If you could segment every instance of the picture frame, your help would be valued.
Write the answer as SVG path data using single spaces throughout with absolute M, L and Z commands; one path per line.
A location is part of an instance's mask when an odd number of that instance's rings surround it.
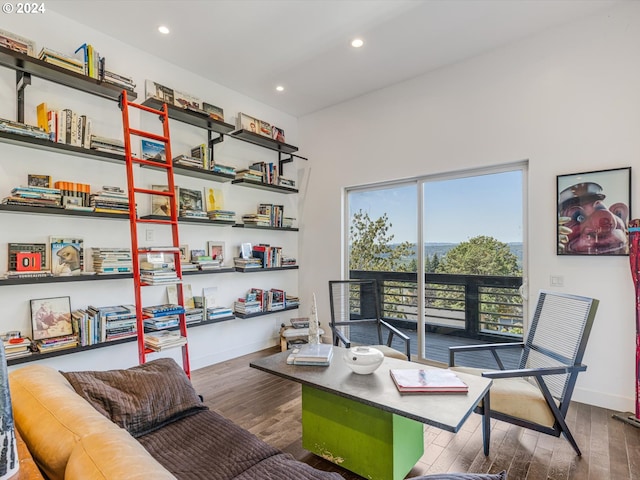
M 61 276 L 78 275 L 85 271 L 84 258 L 84 242 L 82 238 L 73 237 L 51 236 L 50 241 L 51 272 L 55 275 Z
M 557 255 L 629 255 L 629 244 L 627 230 L 628 221 L 631 217 L 631 166 L 623 168 L 576 173 L 557 176 L 556 192 L 557 206 Z
M 33 340 L 40 340 L 59 337 L 73 334 L 73 330 L 71 318 L 70 296 L 63 297 L 54 297 L 30 300 Z
M 179 256 L 181 263 L 186 263 L 190 261 L 189 254 L 189 248 L 188 244 L 183 244 L 179 245 L 180 254 Z
M 179 187 L 179 209 L 181 216 L 185 211 L 189 211 L 204 212 L 203 194 L 203 190 L 198 190 Z
M 161 195 L 151 195 L 151 215 L 160 216 L 167 216 L 167 217 L 171 215 L 170 207 L 171 203 L 170 197 Z M 150 189 L 165 192 L 169 192 L 169 187 L 166 185 L 159 185 L 153 184 Z M 176 206 L 177 208 L 177 202 L 179 187 L 175 185 L 174 189 L 175 193 Z
M 225 255 L 225 242 L 217 241 L 207 241 L 207 253 L 211 258 L 215 260 L 219 260 L 221 265 L 223 264 Z
M 141 155 L 143 159 L 166 163 L 166 157 L 165 144 L 163 143 L 143 139 L 141 142 Z
M 251 243 L 246 242 L 248 243 L 243 243 L 241 244 L 240 253 L 240 257 L 246 259 L 251 258 L 252 256 L 252 247 Z

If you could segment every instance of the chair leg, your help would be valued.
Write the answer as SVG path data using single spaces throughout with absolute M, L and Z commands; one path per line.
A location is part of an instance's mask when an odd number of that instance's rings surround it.
M 490 393 L 488 390 L 483 399 L 482 414 L 482 429 L 483 439 L 484 455 L 487 456 L 489 455 L 490 434 L 490 423 L 491 419 L 490 412 Z

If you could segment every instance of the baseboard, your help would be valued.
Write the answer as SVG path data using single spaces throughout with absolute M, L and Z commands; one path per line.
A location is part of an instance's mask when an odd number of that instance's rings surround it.
M 194 357 L 191 351 L 190 365 L 192 370 L 194 370 L 235 358 L 279 345 L 279 339 L 277 336 L 256 342 L 245 344 L 235 346 L 226 350 L 220 351 L 203 356 L 198 357 Z
M 633 411 L 635 408 L 635 400 L 631 397 L 626 397 L 618 395 L 609 394 L 605 392 L 590 390 L 582 388 L 576 388 L 573 393 L 572 400 L 578 402 L 587 404 L 620 412 Z

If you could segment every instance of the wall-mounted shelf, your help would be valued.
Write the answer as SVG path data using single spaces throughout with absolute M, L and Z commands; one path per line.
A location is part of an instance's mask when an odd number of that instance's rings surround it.
M 62 154 L 70 155 L 121 164 L 124 166 L 125 161 L 124 156 L 116 154 L 79 147 L 61 143 L 57 143 L 49 140 L 36 138 L 25 135 L 16 134 L 0 131 L 0 142 L 10 144 L 46 151 L 54 152 Z
M 262 268 L 262 267 L 258 268 L 254 267 L 247 268 L 241 267 L 235 267 L 235 270 L 242 273 L 267 272 L 282 270 L 294 270 L 299 268 L 298 264 L 293 266 L 277 267 Z
M 218 173 L 200 168 L 181 165 L 174 163 L 174 174 L 179 175 L 202 179 L 210 181 L 223 182 L 228 182 L 234 180 L 235 176 L 231 174 Z M 161 165 L 157 167 L 150 165 L 144 164 L 140 167 L 156 170 L 164 171 L 165 167 Z
M 272 150 L 284 153 L 291 154 L 298 151 L 298 147 L 281 142 L 275 140 L 247 130 L 241 129 L 230 133 L 231 136 L 240 140 Z
M 187 217 L 178 217 L 178 223 L 191 223 L 210 226 L 231 226 L 235 224 L 235 220 L 212 220 L 207 218 Z M 164 220 L 169 220 L 169 217 L 165 216 L 157 215 L 147 215 L 141 217 L 141 219 Z
M 0 64 L 20 72 L 34 76 L 104 98 L 115 101 L 119 101 L 118 100 L 123 88 L 118 86 L 112 85 L 90 77 L 80 74 L 68 70 L 27 55 L 0 46 Z M 131 100 L 137 98 L 136 92 L 128 91 L 128 95 Z
M 173 105 L 167 104 L 168 108 L 168 114 L 169 118 L 217 133 L 222 134 L 227 134 L 234 130 L 235 126 L 212 118 L 206 114 L 193 111 L 178 107 Z M 162 110 L 164 102 L 155 98 L 148 98 L 141 104 L 158 110 Z
M 290 227 L 282 227 L 262 226 L 254 225 L 240 224 L 236 224 L 232 226 L 235 228 L 256 229 L 264 230 L 285 231 L 289 231 L 296 232 L 300 230 L 298 228 Z
M 127 220 L 129 216 L 128 213 L 121 214 L 117 213 L 108 213 L 74 210 L 62 208 L 39 206 L 7 205 L 2 204 L 0 207 L 0 211 L 15 213 L 25 213 L 43 215 L 60 215 L 82 217 Z
M 42 360 L 49 358 L 65 355 L 107 347 L 120 344 L 129 343 L 137 341 L 137 336 L 134 336 L 105 342 L 101 342 L 93 345 L 82 346 L 54 351 L 53 352 L 41 353 L 36 352 L 28 356 L 15 358 L 6 360 L 9 366 L 14 365 Z M 186 325 L 188 329 L 222 322 L 232 320 L 236 318 L 236 315 L 232 316 L 222 317 L 218 319 L 208 320 Z
M 243 314 L 236 312 L 234 314 L 236 317 L 244 319 L 274 314 L 285 311 L 294 310 L 299 308 L 300 307 L 296 305 L 296 306 L 287 307 L 283 309 L 255 313 L 247 314 Z
M 274 191 L 281 193 L 285 193 L 289 194 L 298 193 L 298 189 L 275 185 L 254 181 L 243 179 L 236 180 L 232 180 L 232 184 L 238 185 L 246 187 L 259 189 L 263 190 Z

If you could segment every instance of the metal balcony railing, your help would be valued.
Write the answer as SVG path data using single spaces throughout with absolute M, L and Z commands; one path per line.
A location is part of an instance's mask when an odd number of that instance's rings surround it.
M 428 273 L 425 277 L 425 312 L 427 333 L 444 333 L 455 336 L 493 341 L 516 341 L 522 338 L 523 330 L 523 305 L 519 290 L 522 283 L 522 277 L 491 276 L 483 275 L 461 275 Z M 407 272 L 358 271 L 353 269 L 350 273 L 351 279 L 376 279 L 379 287 L 380 310 L 387 321 L 401 328 L 417 330 L 418 306 L 417 273 Z M 354 298 L 352 302 L 357 303 L 363 299 Z

